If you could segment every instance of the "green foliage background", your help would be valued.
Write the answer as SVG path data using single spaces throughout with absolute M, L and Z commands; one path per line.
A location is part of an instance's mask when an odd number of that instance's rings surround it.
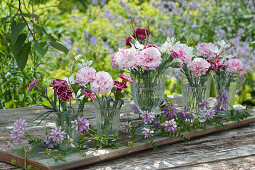
M 1 20 L 0 33 L 0 55 L 1 59 L 0 74 L 0 108 L 10 108 L 34 105 L 39 101 L 34 91 L 28 93 L 25 85 L 32 81 L 33 77 L 42 79 L 42 82 L 47 84 L 55 78 L 61 78 L 70 74 L 70 68 L 77 55 L 81 54 L 83 59 L 95 61 L 93 65 L 97 71 L 106 70 L 115 78 L 117 78 L 118 70 L 111 68 L 110 58 L 113 53 L 125 45 L 125 40 L 128 35 L 132 34 L 128 23 L 130 18 L 134 18 L 140 27 L 145 27 L 149 20 L 152 34 L 151 43 L 158 45 L 166 40 L 167 36 L 180 38 L 182 42 L 192 44 L 203 42 L 215 41 L 223 39 L 229 42 L 233 42 L 237 45 L 231 52 L 244 61 L 247 69 L 246 73 L 241 76 L 239 87 L 236 97 L 236 102 L 250 106 L 255 106 L 255 73 L 254 69 L 255 61 L 254 43 L 255 37 L 255 29 L 254 25 L 255 17 L 255 6 L 254 1 L 246 0 L 235 0 L 231 1 L 225 0 L 187 0 L 187 1 L 175 0 L 170 1 L 162 0 L 92 0 L 21 0 L 22 11 L 31 14 L 35 14 L 39 21 L 31 17 L 27 19 L 38 43 L 42 45 L 37 48 L 36 43 L 31 37 L 31 33 L 24 29 L 20 32 L 29 36 L 25 42 L 31 42 L 31 50 L 29 54 L 26 67 L 21 71 L 18 67 L 13 50 L 13 46 L 8 39 L 8 35 L 11 31 L 11 19 L 16 13 L 18 9 L 18 2 L 13 0 L 1 0 L 0 5 L 2 11 L 0 11 Z M 177 94 L 181 93 L 180 80 L 171 77 L 175 75 L 170 70 L 169 78 L 166 82 L 166 95 L 173 94 Z M 52 47 L 48 40 L 51 40 L 49 35 L 61 41 L 69 50 L 67 55 L 60 51 Z M 21 22 L 22 18 L 17 18 L 17 23 Z M 42 32 L 41 27 L 46 30 L 47 34 Z

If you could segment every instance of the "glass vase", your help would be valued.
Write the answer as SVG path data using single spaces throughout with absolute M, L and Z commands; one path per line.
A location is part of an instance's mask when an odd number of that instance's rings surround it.
M 123 106 L 123 101 L 121 100 L 113 100 L 105 99 L 101 98 L 103 99 L 96 99 L 94 103 L 95 103 L 96 119 L 96 123 L 97 131 L 98 135 L 100 135 L 104 137 L 114 137 L 118 136 L 119 127 L 120 117 L 120 111 L 122 104 Z
M 183 102 L 183 106 L 184 108 L 187 107 L 192 110 L 192 111 L 195 115 L 193 116 L 197 117 L 201 115 L 200 111 L 201 111 L 199 107 L 198 106 L 199 103 L 203 101 L 203 97 L 204 98 L 208 99 L 210 94 L 211 78 L 211 76 L 205 76 L 207 77 L 199 78 L 195 78 L 198 80 L 195 80 L 196 84 L 194 82 L 191 86 L 191 83 L 188 81 L 183 80 L 181 87 Z
M 66 133 L 66 137 L 59 145 L 60 150 L 69 150 L 76 146 L 78 146 L 80 138 L 80 134 L 76 129 L 72 127 L 72 123 L 71 122 L 73 119 L 72 120 L 68 119 L 68 122 L 65 116 L 65 113 L 61 112 L 59 112 L 55 115 L 57 115 L 56 120 L 56 127 L 60 127 L 61 125 L 61 130 L 65 130 Z M 72 145 L 69 145 L 70 138 L 73 142 L 72 141 Z
M 141 113 L 145 111 L 150 112 L 154 112 L 159 106 L 162 100 L 164 95 L 165 85 L 165 74 L 156 74 L 155 71 L 148 71 L 144 74 L 139 74 L 131 73 L 131 78 L 133 78 L 133 83 L 131 83 L 131 91 L 133 100 L 136 106 L 140 112 Z
M 226 102 L 223 104 L 227 104 L 227 110 L 231 109 L 234 103 L 236 91 L 238 77 L 239 77 L 237 73 L 234 73 L 228 72 L 224 70 L 219 70 L 215 72 L 213 76 L 214 80 L 214 82 L 215 92 L 216 98 L 219 97 L 219 92 L 223 92 L 228 98 Z

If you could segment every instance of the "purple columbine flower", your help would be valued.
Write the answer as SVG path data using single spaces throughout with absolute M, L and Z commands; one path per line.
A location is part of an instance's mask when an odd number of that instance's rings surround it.
M 130 110 L 134 112 L 136 114 L 140 113 L 139 112 L 138 107 L 137 109 L 136 105 L 131 105 L 130 108 Z
M 105 4 L 106 2 L 106 0 L 101 0 L 100 2 L 101 4 Z
M 52 52 L 53 57 L 54 56 L 58 56 L 59 55 L 55 52 Z
M 212 119 L 215 113 L 213 110 L 209 110 L 205 109 L 201 111 L 202 115 L 207 119 Z
M 65 138 L 66 133 L 64 129 L 62 132 L 61 127 L 62 126 L 58 127 L 54 128 L 56 129 L 52 129 L 50 136 L 55 143 L 61 143 Z
M 86 29 L 84 33 L 85 33 L 85 39 L 89 39 L 89 33 Z
M 92 19 L 90 19 L 89 18 L 88 23 L 92 23 Z
M 177 109 L 173 106 L 171 104 L 167 104 L 163 110 L 164 110 L 164 114 L 168 117 L 172 118 L 175 117 L 176 113 L 177 113 Z
M 142 129 L 145 131 L 141 132 L 145 135 L 145 138 L 149 138 L 153 137 L 153 135 L 154 131 L 146 128 Z
M 165 126 L 164 130 L 167 132 L 169 132 L 174 133 L 176 130 L 177 126 L 175 121 L 174 120 L 174 119 L 167 121 L 161 125 Z
M 75 15 L 71 15 L 73 16 L 71 17 L 75 19 L 77 17 Z
M 123 123 L 120 127 L 120 130 L 124 133 L 130 133 L 130 132 L 132 125 L 128 122 Z
M 109 45 L 110 44 L 106 41 L 105 40 L 104 45 L 108 47 Z
M 22 137 L 24 136 L 25 132 L 27 129 L 27 124 L 25 120 L 19 119 L 21 120 L 16 120 L 14 124 L 14 126 L 11 132 L 11 136 L 14 142 L 20 143 L 22 141 L 21 138 Z
M 73 10 L 74 10 L 74 11 L 78 9 L 77 6 L 75 6 L 71 9 Z
M 83 18 L 80 16 L 76 17 L 80 20 Z
M 182 112 L 178 112 L 178 116 L 179 118 L 183 118 L 185 120 L 190 119 L 192 117 L 190 112 L 186 111 L 187 112 L 180 111 Z
M 93 5 L 94 4 L 97 4 L 99 2 L 96 0 L 92 0 Z
M 75 128 L 78 132 L 83 133 L 87 133 L 87 132 L 89 129 L 90 124 L 89 124 L 88 120 L 82 117 L 79 117 L 75 120 L 70 122 L 73 124 L 72 128 Z
M 152 123 L 154 121 L 155 117 L 154 113 L 152 112 L 146 112 L 146 111 L 142 113 L 142 119 L 145 124 Z
M 91 39 L 90 40 L 92 44 L 96 44 L 95 43 L 97 40 L 97 38 L 93 36 L 89 38 Z
M 73 44 L 72 41 L 66 38 L 62 39 L 64 40 L 64 42 L 70 46 L 74 45 Z
M 77 53 L 81 53 L 82 49 L 81 51 L 81 48 L 77 47 L 76 50 Z

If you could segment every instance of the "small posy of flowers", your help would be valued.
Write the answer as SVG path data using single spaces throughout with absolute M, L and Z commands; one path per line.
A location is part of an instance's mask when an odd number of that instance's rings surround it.
M 133 34 L 129 36 L 126 40 L 126 48 L 120 48 L 117 52 L 112 55 L 111 59 L 112 67 L 114 68 L 118 68 L 122 70 L 129 70 L 131 73 L 136 74 L 144 74 L 145 72 L 152 71 L 156 71 L 160 74 L 164 73 L 165 69 L 171 66 L 173 57 L 170 53 L 166 53 L 165 51 L 160 51 L 160 47 L 156 47 L 156 45 L 150 44 L 149 45 L 149 41 L 151 33 L 149 29 L 137 28 L 133 22 L 131 20 L 131 26 Z

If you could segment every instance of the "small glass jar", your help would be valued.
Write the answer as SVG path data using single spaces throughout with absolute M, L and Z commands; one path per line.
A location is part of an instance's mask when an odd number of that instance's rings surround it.
M 105 137 L 114 137 L 118 136 L 119 127 L 120 117 L 120 110 L 123 104 L 123 102 L 122 100 L 118 100 L 100 99 L 96 99 L 94 103 L 95 103 L 96 117 L 96 121 L 97 133 L 102 136 Z

